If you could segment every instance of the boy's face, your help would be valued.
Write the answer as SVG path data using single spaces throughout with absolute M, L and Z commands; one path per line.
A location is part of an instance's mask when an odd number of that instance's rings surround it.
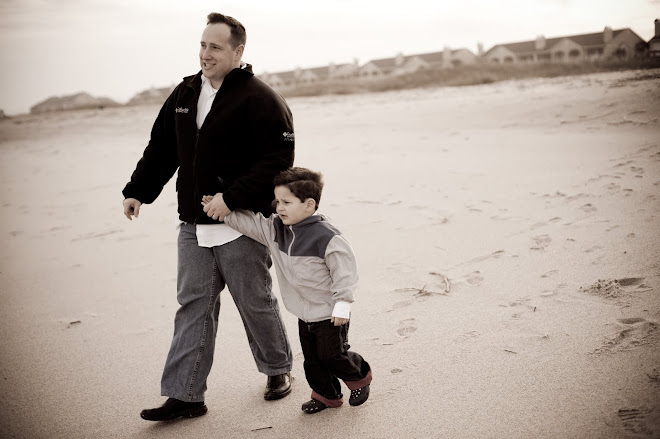
M 286 225 L 293 225 L 298 223 L 310 216 L 315 212 L 315 201 L 310 198 L 304 201 L 302 201 L 298 198 L 285 186 L 276 186 L 274 191 L 277 204 L 276 211 L 282 222 Z

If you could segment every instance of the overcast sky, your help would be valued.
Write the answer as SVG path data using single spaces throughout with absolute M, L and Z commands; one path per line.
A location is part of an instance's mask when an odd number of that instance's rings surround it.
M 654 18 L 660 18 L 660 0 L 469 0 L 457 1 L 435 0 L 335 0 L 324 5 L 310 0 L 207 1 L 200 0 L 0 0 L 0 108 L 10 115 L 29 111 L 31 106 L 49 97 L 85 91 L 95 96 L 106 96 L 123 103 L 137 93 L 153 86 L 160 87 L 178 83 L 182 77 L 197 72 L 199 39 L 208 13 L 214 11 L 233 16 L 246 25 L 248 37 L 244 60 L 252 64 L 256 73 L 351 62 L 356 58 L 361 65 L 372 59 L 442 50 L 444 46 L 468 49 L 476 53 L 479 41 L 488 49 L 495 44 L 531 40 L 540 35 L 550 37 L 602 31 L 603 27 L 630 28 L 647 42 L 654 35 Z

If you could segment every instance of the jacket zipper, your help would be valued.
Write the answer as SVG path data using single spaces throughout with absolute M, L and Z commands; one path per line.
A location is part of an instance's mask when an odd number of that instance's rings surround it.
M 287 259 L 289 271 L 291 274 L 291 276 L 295 278 L 295 275 L 291 267 L 292 267 L 292 263 L 291 262 L 292 258 L 291 254 L 291 250 L 295 240 L 296 236 L 291 225 L 289 226 L 288 226 L 290 231 L 291 231 L 293 237 L 291 242 L 287 251 L 287 255 L 288 255 Z M 298 295 L 298 296 L 302 297 L 302 296 L 296 287 L 294 283 L 291 283 L 291 285 Z
M 287 251 L 290 261 L 291 254 L 291 250 L 296 236 L 291 225 L 289 226 L 288 226 L 291 232 L 293 237 L 288 249 Z

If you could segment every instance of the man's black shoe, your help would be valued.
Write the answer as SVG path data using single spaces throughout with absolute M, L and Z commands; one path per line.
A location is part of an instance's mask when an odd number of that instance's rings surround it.
M 292 379 L 289 371 L 286 373 L 282 374 L 268 377 L 266 389 L 264 395 L 264 400 L 275 400 L 280 399 L 286 396 L 290 393 L 292 388 L 291 383 Z
M 201 416 L 207 413 L 207 407 L 202 400 L 202 402 L 185 402 L 172 398 L 168 398 L 168 400 L 160 407 L 152 409 L 146 409 L 141 412 L 140 415 L 143 419 L 151 421 L 164 421 L 173 420 L 182 417 L 186 417 L 191 418 Z

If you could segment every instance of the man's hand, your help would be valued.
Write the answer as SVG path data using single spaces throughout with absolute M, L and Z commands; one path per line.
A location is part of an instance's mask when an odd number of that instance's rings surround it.
M 334 317 L 335 316 L 331 317 L 331 322 L 334 323 L 334 326 L 341 326 L 349 322 L 349 319 L 346 318 Z
M 222 193 L 218 193 L 209 201 L 209 196 L 204 196 L 202 203 L 204 212 L 206 212 L 208 216 L 215 220 L 219 219 L 224 220 L 225 216 L 231 212 L 225 203 L 223 197 Z
M 136 199 L 132 198 L 127 198 L 123 201 L 124 215 L 130 220 L 132 220 L 131 216 L 135 216 L 135 218 L 139 218 L 139 213 L 140 207 L 142 203 Z

